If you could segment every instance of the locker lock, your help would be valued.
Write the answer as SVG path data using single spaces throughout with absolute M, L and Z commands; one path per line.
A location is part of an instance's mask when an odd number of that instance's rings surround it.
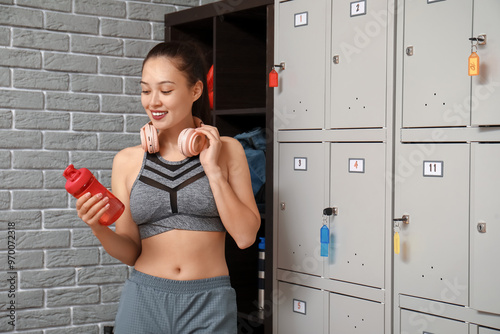
M 477 45 L 486 45 L 486 34 L 481 34 L 476 37 L 469 38 L 469 39 L 473 44 L 473 42 L 477 42 Z
M 413 46 L 409 46 L 406 48 L 406 52 L 407 56 L 413 56 L 414 52 L 414 48 Z
M 403 215 L 402 218 L 396 218 L 392 220 L 395 221 L 401 221 L 406 224 L 409 224 L 410 220 L 410 219 L 409 215 Z
M 285 70 L 285 62 L 280 62 L 280 64 L 278 65 L 273 65 L 273 67 L 279 68 L 281 70 Z
M 326 216 L 337 216 L 339 211 L 337 207 L 328 207 L 330 208 L 325 208 L 323 211 L 323 215 Z
M 477 228 L 478 232 L 482 233 L 486 233 L 486 223 L 482 222 L 481 222 L 477 224 Z

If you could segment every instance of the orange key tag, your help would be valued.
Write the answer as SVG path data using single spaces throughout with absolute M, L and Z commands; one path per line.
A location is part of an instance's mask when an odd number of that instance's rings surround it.
M 468 75 L 471 76 L 475 76 L 479 75 L 479 57 L 476 52 L 472 52 L 468 60 Z

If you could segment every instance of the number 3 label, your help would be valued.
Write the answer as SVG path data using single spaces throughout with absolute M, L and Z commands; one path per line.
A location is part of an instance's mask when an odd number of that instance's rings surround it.
M 301 157 L 295 157 L 294 160 L 294 170 L 301 170 L 306 171 L 307 169 L 307 158 Z

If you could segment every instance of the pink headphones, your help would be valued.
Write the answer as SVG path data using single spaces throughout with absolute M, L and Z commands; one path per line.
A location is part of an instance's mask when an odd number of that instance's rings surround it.
M 206 136 L 197 132 L 195 128 L 185 128 L 180 134 L 178 138 L 178 146 L 181 153 L 186 157 L 190 157 L 198 155 L 204 149 L 207 142 Z M 140 132 L 142 148 L 147 152 L 151 153 L 155 153 L 159 151 L 159 145 L 157 129 L 153 125 L 151 121 L 141 128 Z M 202 123 L 200 119 L 196 117 L 193 117 L 196 127 L 200 127 Z

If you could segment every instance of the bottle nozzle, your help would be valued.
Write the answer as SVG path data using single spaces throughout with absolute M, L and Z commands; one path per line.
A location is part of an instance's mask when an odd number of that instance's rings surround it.
M 81 173 L 76 169 L 75 169 L 73 164 L 71 164 L 64 170 L 63 175 L 64 177 L 69 180 L 73 180 Z

